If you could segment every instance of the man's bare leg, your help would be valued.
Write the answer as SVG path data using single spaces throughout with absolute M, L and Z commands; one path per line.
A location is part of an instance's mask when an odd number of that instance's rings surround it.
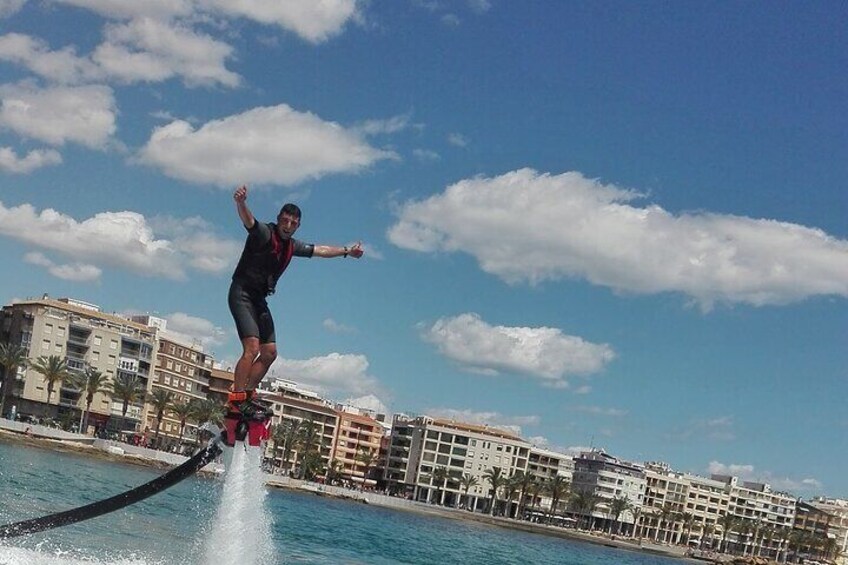
M 275 343 L 268 343 L 259 345 L 259 355 L 255 359 L 250 369 L 245 391 L 251 391 L 255 390 L 266 374 L 277 357 L 277 349 Z
M 255 337 L 247 337 L 242 339 L 243 351 L 242 355 L 237 362 L 234 371 L 234 377 L 233 392 L 241 392 L 247 390 L 254 364 L 257 360 L 260 353 L 260 347 L 259 338 Z

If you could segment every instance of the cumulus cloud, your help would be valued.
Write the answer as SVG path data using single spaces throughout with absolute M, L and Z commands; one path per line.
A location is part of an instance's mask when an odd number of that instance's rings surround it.
M 182 77 L 187 86 L 209 85 L 238 86 L 241 77 L 226 68 L 225 63 L 233 54 L 233 47 L 183 25 L 146 18 L 138 18 L 126 23 L 107 25 L 105 32 L 106 41 L 95 50 L 92 57 L 106 75 L 127 82 L 145 81 L 158 82 L 176 76 Z
M 775 490 L 794 494 L 798 493 L 813 494 L 820 493 L 823 486 L 819 480 L 812 478 L 797 479 L 778 476 L 769 471 L 760 471 L 750 464 L 725 464 L 718 461 L 711 461 L 708 465 L 707 472 L 711 474 L 735 476 L 744 481 L 769 484 Z
M 27 0 L 0 0 L 0 18 L 5 18 L 17 13 Z
M 734 427 L 734 419 L 730 416 L 721 416 L 712 418 L 697 418 L 692 420 L 678 429 L 670 431 L 667 435 L 670 439 L 689 441 L 693 439 L 701 440 L 706 439 L 717 441 L 732 441 L 736 439 L 736 433 Z
M 541 419 L 538 415 L 516 416 L 509 416 L 490 411 L 477 411 L 466 409 L 440 408 L 428 408 L 425 413 L 430 417 L 451 420 L 462 423 L 484 425 L 509 431 L 520 436 L 524 426 L 535 426 L 539 424 Z
M 320 43 L 340 33 L 348 22 L 357 20 L 359 14 L 356 0 L 288 0 L 284 2 L 277 0 L 146 0 L 142 2 L 128 2 L 124 0 L 57 0 L 62 2 L 91 10 L 104 16 L 115 19 L 128 19 L 144 17 L 166 20 L 191 17 L 197 19 L 210 16 L 223 16 L 233 18 L 243 18 L 267 25 L 273 25 L 294 33 L 306 41 Z
M 269 371 L 270 376 L 284 379 L 299 383 L 325 396 L 335 399 L 372 394 L 379 395 L 379 385 L 377 379 L 368 373 L 369 363 L 365 355 L 332 353 L 328 355 L 301 360 L 278 358 Z
M 51 81 L 66 84 L 75 84 L 87 81 L 95 81 L 102 78 L 102 74 L 96 65 L 87 58 L 77 55 L 75 48 L 70 45 L 57 50 L 52 50 L 43 40 L 19 33 L 10 33 L 0 37 L 0 59 L 26 67 L 34 73 Z
M 29 204 L 6 208 L 0 201 L 0 235 L 21 241 L 32 247 L 59 253 L 76 262 L 122 269 L 144 276 L 184 279 L 187 275 L 186 266 L 207 272 L 221 272 L 236 260 L 238 244 L 207 235 L 211 244 L 202 251 L 209 256 L 202 260 L 195 257 L 196 249 L 189 244 L 194 241 L 177 238 L 170 240 L 159 237 L 143 215 L 129 211 L 100 213 L 81 221 L 52 209 L 45 209 L 39 212 Z M 215 257 L 215 252 L 228 255 Z
M 389 415 L 390 411 L 384 402 L 374 394 L 368 394 L 359 397 L 355 397 L 348 398 L 343 401 L 344 404 L 358 408 L 371 411 L 377 414 Z
M 578 171 L 552 176 L 524 168 L 498 177 L 466 179 L 448 187 L 444 192 L 419 202 L 408 202 L 399 209 L 397 222 L 388 230 L 388 238 L 399 247 L 424 252 L 465 252 L 475 257 L 483 270 L 513 284 L 579 278 L 623 292 L 640 293 L 680 292 L 691 297 L 706 310 L 717 302 L 765 305 L 790 303 L 818 295 L 848 296 L 848 241 L 836 239 L 817 229 L 779 221 L 706 213 L 673 214 L 656 205 L 636 206 L 644 195 L 583 177 Z
M 104 149 L 116 130 L 116 106 L 112 91 L 109 87 L 100 85 L 78 86 L 63 86 L 40 88 L 28 83 L 0 86 L 0 126 L 10 129 L 22 136 L 32 138 L 53 145 L 62 145 L 66 143 L 78 143 L 94 149 Z
M 425 340 L 435 344 L 439 352 L 467 369 L 489 375 L 494 375 L 506 372 L 523 374 L 540 379 L 546 385 L 557 387 L 568 387 L 566 377 L 573 375 L 586 376 L 600 371 L 615 358 L 615 353 L 609 345 L 590 343 L 579 337 L 567 335 L 557 328 L 540 327 L 536 328 L 522 327 L 491 326 L 474 313 L 466 313 L 450 318 L 442 318 L 429 327 L 423 329 L 422 335 Z
M 580 406 L 577 406 L 572 409 L 578 412 L 594 415 L 612 417 L 622 417 L 628 414 L 628 411 L 616 408 L 610 408 L 597 406 L 584 405 Z
M 186 121 L 178 120 L 155 129 L 139 156 L 140 161 L 158 168 L 171 177 L 197 183 L 208 183 L 228 188 L 239 182 L 281 185 L 289 185 L 335 173 L 356 173 L 380 160 L 397 157 L 394 153 L 373 148 L 359 135 L 332 122 L 323 121 L 312 113 L 299 112 L 284 104 L 272 107 L 261 107 L 221 119 L 208 122 L 197 129 Z
M 356 333 L 356 328 L 340 323 L 335 320 L 331 318 L 327 318 L 322 322 L 322 326 L 328 331 L 332 333 L 349 334 Z
M 93 265 L 77 263 L 71 264 L 57 264 L 42 253 L 34 252 L 25 254 L 24 259 L 27 263 L 43 267 L 52 275 L 61 279 L 76 282 L 91 282 L 99 280 L 102 273 L 101 269 Z
M 19 157 L 15 151 L 9 147 L 0 147 L 0 170 L 17 174 L 27 174 L 37 169 L 44 167 L 57 165 L 62 163 L 62 157 L 57 151 L 52 149 L 46 150 L 33 150 L 29 152 L 23 157 Z
M 200 343 L 206 352 L 212 347 L 222 345 L 229 336 L 225 330 L 206 319 L 181 312 L 175 312 L 165 317 L 167 322 L 166 331 L 178 340 L 184 343 Z
M 459 147 L 466 147 L 469 143 L 468 138 L 459 133 L 450 133 L 447 139 L 449 144 Z
M 417 148 L 413 149 L 412 153 L 419 161 L 426 162 L 435 162 L 440 161 L 441 157 L 437 152 L 427 149 L 423 149 Z

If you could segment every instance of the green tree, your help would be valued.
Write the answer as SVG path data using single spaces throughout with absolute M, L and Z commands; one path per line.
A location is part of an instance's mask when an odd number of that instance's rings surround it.
M 616 534 L 619 534 L 620 525 L 619 520 L 620 516 L 625 512 L 632 509 L 633 505 L 627 497 L 621 496 L 613 499 L 610 505 L 610 513 L 612 520 L 610 526 L 610 534 L 612 534 L 613 525 L 615 525 Z
M 121 418 L 125 418 L 129 405 L 141 403 L 145 397 L 146 391 L 144 384 L 137 376 L 120 376 L 119 374 L 107 388 L 107 393 L 113 401 L 121 402 L 122 406 Z
M 53 390 L 57 384 L 61 385 L 62 381 L 69 377 L 71 373 L 68 369 L 66 359 L 56 355 L 41 356 L 31 365 L 33 369 L 42 375 L 47 385 L 47 402 L 49 403 L 51 399 Z
M 668 543 L 672 533 L 673 525 L 676 514 L 674 508 L 670 503 L 666 502 L 659 511 L 657 515 L 659 524 L 657 535 L 662 533 L 663 537 L 662 541 Z
M 198 423 L 203 423 L 208 422 L 221 427 L 227 410 L 225 405 L 215 400 L 209 399 L 193 399 L 189 402 L 192 408 L 191 418 Z
M 366 481 L 370 473 L 372 468 L 376 465 L 379 460 L 379 454 L 378 450 L 370 449 L 362 446 L 355 456 L 355 461 L 363 467 L 363 478 L 360 490 L 364 489 Z
M 315 459 L 311 454 L 318 453 L 318 460 L 320 463 L 320 440 L 319 429 L 312 419 L 310 418 L 301 422 L 296 443 L 297 452 L 296 465 L 298 468 L 297 476 L 308 479 L 308 472 L 314 472 L 316 465 Z
M 435 467 L 430 475 L 432 485 L 436 487 L 436 497 L 439 505 L 443 505 L 444 492 L 443 490 L 448 477 L 448 471 L 446 467 L 442 466 Z
M 2 394 L 0 394 L 0 418 L 4 413 L 5 407 L 8 399 L 12 393 L 18 368 L 28 366 L 27 350 L 22 347 L 8 343 L 0 343 L 0 364 L 3 368 L 3 375 Z
M 468 494 L 471 487 L 478 485 L 478 480 L 476 476 L 467 473 L 462 475 L 460 479 L 460 485 L 464 492 L 465 498 L 465 504 L 468 505 Z
M 550 523 L 553 516 L 557 514 L 560 501 L 567 497 L 570 489 L 570 481 L 559 475 L 555 475 L 547 480 L 544 484 L 544 492 L 551 497 L 551 504 L 548 516 L 548 522 Z
M 726 552 L 727 548 L 727 538 L 730 532 L 736 528 L 738 524 L 738 520 L 731 514 L 724 514 L 718 518 L 717 523 L 722 529 L 722 533 L 720 551 Z
M 107 393 L 106 386 L 108 382 L 108 377 L 102 373 L 91 367 L 87 367 L 82 374 L 74 374 L 71 378 L 73 385 L 80 390 L 84 397 L 84 410 L 80 432 L 84 433 L 88 426 L 88 422 L 91 404 L 93 403 L 94 395 L 98 393 Z
M 282 445 L 283 450 L 280 461 L 280 467 L 284 473 L 288 471 L 289 459 L 293 450 L 295 450 L 300 432 L 301 420 L 296 420 L 284 418 L 278 426 L 282 435 L 282 443 L 275 443 L 275 450 L 278 445 Z
M 154 446 L 158 447 L 159 434 L 162 420 L 165 412 L 172 403 L 175 396 L 173 392 L 160 388 L 155 388 L 147 400 L 151 405 L 156 415 L 156 423 L 154 435 Z
M 169 407 L 169 411 L 178 419 L 180 426 L 178 441 L 178 445 L 181 445 L 187 421 L 194 416 L 196 406 L 195 404 L 184 400 L 174 400 Z
M 499 489 L 501 489 L 506 480 L 506 479 L 500 467 L 494 467 L 484 471 L 484 479 L 491 485 L 490 515 L 494 515 L 497 502 L 497 496 Z
M 524 519 L 524 512 L 526 504 L 526 497 L 532 483 L 536 481 L 535 476 L 530 473 L 519 471 L 513 476 L 519 488 L 519 501 L 516 513 L 516 517 L 520 519 Z
M 584 518 L 584 525 L 591 529 L 592 514 L 599 502 L 599 498 L 593 493 L 586 491 L 576 492 L 572 499 L 572 508 L 580 515 Z

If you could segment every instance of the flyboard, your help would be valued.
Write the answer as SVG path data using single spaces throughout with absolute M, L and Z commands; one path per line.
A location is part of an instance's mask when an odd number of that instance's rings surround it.
M 31 534 L 91 519 L 118 510 L 154 495 L 182 481 L 217 458 L 223 451 L 222 445 L 233 447 L 236 441 L 246 441 L 245 445 L 257 446 L 268 436 L 268 425 L 270 421 L 260 421 L 256 418 L 247 420 L 237 414 L 228 414 L 224 421 L 226 429 L 222 431 L 212 424 L 206 424 L 200 428 L 214 435 L 208 443 L 184 463 L 151 481 L 125 492 L 106 499 L 76 508 L 37 518 L 21 521 L 0 526 L 0 540 Z

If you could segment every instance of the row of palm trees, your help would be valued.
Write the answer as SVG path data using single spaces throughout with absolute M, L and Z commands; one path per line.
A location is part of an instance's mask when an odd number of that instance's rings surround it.
M 140 404 L 146 401 L 150 403 L 156 415 L 154 444 L 158 444 L 160 428 L 164 417 L 168 412 L 181 423 L 178 444 L 182 442 L 187 421 L 194 420 L 199 422 L 210 421 L 220 424 L 224 415 L 224 407 L 217 402 L 197 399 L 188 402 L 177 400 L 174 393 L 163 389 L 156 389 L 148 395 L 144 382 L 136 376 L 118 376 L 113 379 L 90 367 L 81 372 L 71 371 L 65 358 L 57 355 L 41 356 L 34 361 L 29 361 L 25 348 L 0 342 L 0 365 L 3 369 L 3 384 L 0 396 L 0 414 L 4 413 L 6 403 L 11 394 L 15 376 L 19 368 L 28 367 L 41 374 L 46 384 L 47 402 L 51 400 L 54 391 L 64 383 L 78 390 L 84 398 L 80 429 L 87 429 L 90 410 L 95 394 L 102 393 L 108 396 L 112 401 L 121 403 L 121 417 L 125 419 L 130 405 Z

